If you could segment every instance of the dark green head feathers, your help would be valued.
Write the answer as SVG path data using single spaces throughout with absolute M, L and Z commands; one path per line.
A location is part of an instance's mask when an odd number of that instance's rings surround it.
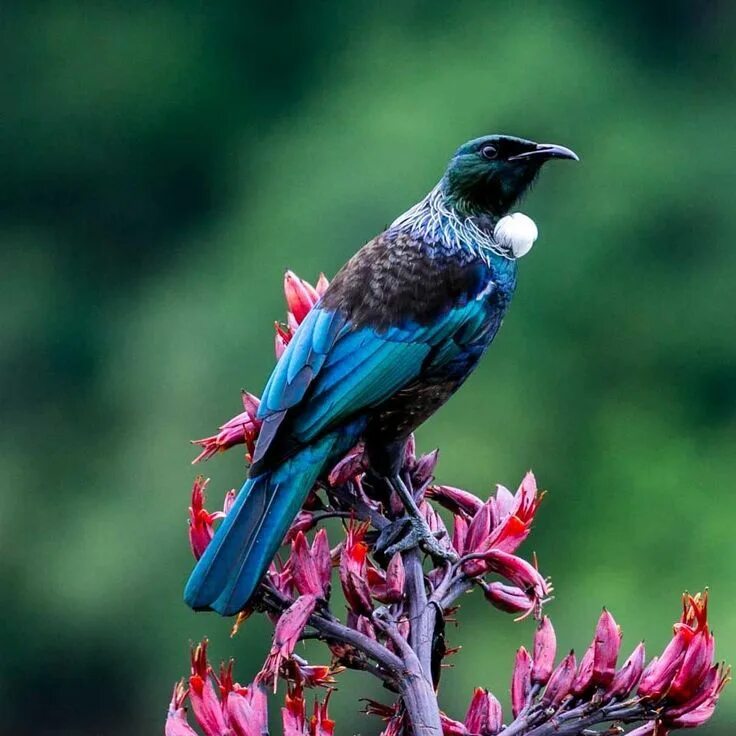
M 577 160 L 576 154 L 568 148 L 553 144 L 539 144 L 533 141 L 505 135 L 491 135 L 472 140 L 460 146 L 449 163 L 443 178 L 443 189 L 447 202 L 459 212 L 468 215 L 490 215 L 496 217 L 504 216 L 532 183 L 545 162 L 555 158 Z

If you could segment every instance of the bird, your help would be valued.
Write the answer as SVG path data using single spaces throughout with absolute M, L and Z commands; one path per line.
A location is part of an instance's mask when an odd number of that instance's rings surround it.
M 274 369 L 263 392 L 258 413 L 262 424 L 247 478 L 231 508 L 193 570 L 185 588 L 184 599 L 193 610 L 213 610 L 224 616 L 237 614 L 252 600 L 261 580 L 313 485 L 349 450 L 363 441 L 372 475 L 382 478 L 404 503 L 412 545 L 418 538 L 426 552 L 442 557 L 447 551 L 431 534 L 400 474 L 405 445 L 412 432 L 435 412 L 467 379 L 496 335 L 516 288 L 518 260 L 529 251 L 537 237 L 537 227 L 527 215 L 510 211 L 531 186 L 545 163 L 554 159 L 580 160 L 570 148 L 507 135 L 488 135 L 468 141 L 455 151 L 436 187 L 377 236 L 368 242 L 345 264 L 296 331 Z

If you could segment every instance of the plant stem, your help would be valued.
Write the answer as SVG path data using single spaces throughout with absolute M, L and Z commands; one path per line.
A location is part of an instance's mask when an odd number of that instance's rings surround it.
M 427 678 L 431 680 L 431 647 L 434 630 L 434 609 L 429 607 L 426 592 L 420 551 L 415 547 L 403 552 L 403 558 L 406 577 L 406 598 L 408 606 L 408 615 L 410 623 L 410 645 L 416 654 L 423 673 Z M 432 614 L 430 622 L 427 613 Z
M 431 682 L 420 673 L 407 673 L 399 682 L 399 690 L 406 712 L 414 736 L 442 736 L 442 731 L 436 694 Z
M 620 703 L 591 709 L 591 703 L 585 703 L 571 710 L 562 712 L 547 718 L 544 722 L 538 723 L 540 716 L 544 716 L 543 711 L 538 710 L 525 715 L 523 714 L 508 726 L 500 732 L 499 736 L 513 736 L 520 734 L 527 736 L 577 736 L 585 731 L 589 727 L 597 724 L 614 721 L 630 722 L 644 719 L 648 715 L 640 703 Z
M 334 618 L 327 618 L 315 612 L 309 619 L 308 624 L 318 632 L 322 638 L 334 641 L 347 643 L 377 663 L 392 680 L 400 678 L 404 670 L 404 665 L 403 661 L 383 645 L 358 631 L 344 625 Z M 264 604 L 277 612 L 283 612 L 292 603 L 273 589 L 269 589 L 263 599 Z
M 451 583 L 439 602 L 439 604 L 443 610 L 450 608 L 459 597 L 467 592 L 472 588 L 474 583 L 471 579 L 464 577 L 456 577 Z
M 409 644 L 418 666 L 418 671 L 409 673 L 400 684 L 400 690 L 415 736 L 431 735 L 438 736 L 442 733 L 437 699 L 432 680 L 432 644 L 434 636 L 437 611 L 428 601 L 425 585 L 421 551 L 415 547 L 404 552 L 403 557 L 406 579 L 405 590 L 410 627 Z

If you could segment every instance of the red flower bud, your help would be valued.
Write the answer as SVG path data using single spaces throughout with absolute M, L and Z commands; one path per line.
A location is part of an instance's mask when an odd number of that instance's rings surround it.
M 231 489 L 226 493 L 225 498 L 223 504 L 223 517 L 227 515 L 230 511 L 234 503 L 237 496 L 237 492 L 236 489 Z
M 576 659 L 574 653 L 572 652 L 565 657 L 552 674 L 545 690 L 542 701 L 547 706 L 555 707 L 559 705 L 569 693 L 576 673 Z
M 294 582 L 292 577 L 290 565 L 277 565 L 275 560 L 269 567 L 268 572 L 268 581 L 276 590 L 286 597 L 291 597 L 294 590 Z
M 641 696 L 656 699 L 666 695 L 667 699 L 681 704 L 691 701 L 702 693 L 704 684 L 708 677 L 712 677 L 712 662 L 715 644 L 707 623 L 708 591 L 693 596 L 688 594 L 683 595 L 683 612 L 679 623 L 675 624 L 673 637 L 659 658 L 655 658 L 646 669 L 640 681 L 638 691 Z
M 489 550 L 496 550 L 508 553 L 513 553 L 527 537 L 530 531 L 530 526 L 524 523 L 519 517 L 512 515 L 505 518 L 491 533 L 476 551 L 481 552 Z
M 637 646 L 621 668 L 616 673 L 612 682 L 606 693 L 607 697 L 612 698 L 625 698 L 633 689 L 637 684 L 642 675 L 645 661 L 645 648 L 643 642 Z
M 310 665 L 298 660 L 295 655 L 291 661 L 299 679 L 305 686 L 310 688 L 319 687 L 329 688 L 336 684 L 335 674 L 340 672 L 345 668 L 339 667 L 332 667 L 328 665 Z
M 352 450 L 333 468 L 328 477 L 329 484 L 334 487 L 341 485 L 353 479 L 364 472 L 366 468 L 366 459 L 363 445 L 359 444 Z
M 402 556 L 398 553 L 393 556 L 388 565 L 386 573 L 387 591 L 387 598 L 394 598 L 393 602 L 400 602 L 403 595 L 405 584 L 405 571 Z
M 496 608 L 505 612 L 527 615 L 533 611 L 536 606 L 536 600 L 531 598 L 522 590 L 515 586 L 511 586 L 498 582 L 494 582 L 483 586 L 485 598 Z
M 414 434 L 412 433 L 407 440 L 404 450 L 404 466 L 410 469 L 413 468 L 416 460 L 416 442 Z
M 487 501 L 480 508 L 473 517 L 468 528 L 463 554 L 472 553 L 480 550 L 490 534 L 491 528 L 491 510 L 490 505 Z
M 501 484 L 497 484 L 494 499 L 494 503 L 497 519 L 500 520 L 510 515 L 514 514 L 518 506 L 517 498 L 508 488 Z
M 289 340 L 286 335 L 285 332 L 277 323 L 276 327 L 276 331 L 274 339 L 274 348 L 275 356 L 277 361 L 281 358 L 288 344 Z
M 299 531 L 294 538 L 290 560 L 292 577 L 294 584 L 301 595 L 313 595 L 319 597 L 327 597 L 331 576 L 331 561 L 329 545 L 325 529 L 321 529 L 315 536 L 311 549 L 303 533 Z
M 441 517 L 436 510 L 433 505 L 423 500 L 420 504 L 420 509 L 427 523 L 429 529 L 434 535 L 442 547 L 449 548 L 450 544 L 450 539 L 444 523 Z
M 465 730 L 470 734 L 477 734 L 481 736 L 494 736 L 500 731 L 502 724 L 502 708 L 495 696 L 487 690 L 476 687 L 464 720 Z
M 313 713 L 312 717 L 310 718 L 309 729 L 310 736 L 333 736 L 334 730 L 335 722 L 329 718 L 328 711 L 328 703 L 331 692 L 328 692 L 323 702 L 315 701 Z
M 537 509 L 542 500 L 544 493 L 539 492 L 534 474 L 530 470 L 524 477 L 515 497 L 517 504 L 514 514 L 526 523 L 530 523 L 533 519 Z
M 189 725 L 187 721 L 186 709 L 183 704 L 189 694 L 182 680 L 175 685 L 168 711 L 165 726 L 165 736 L 197 736 L 196 732 Z
M 468 732 L 464 723 L 455 720 L 448 717 L 444 712 L 440 711 L 440 720 L 443 736 L 467 736 Z M 386 735 L 386 730 L 381 733 Z
M 228 665 L 221 666 L 220 687 L 226 719 L 230 727 L 232 736 L 261 736 L 267 732 L 268 717 L 266 692 L 261 684 L 257 681 L 246 687 L 233 682 L 232 669 L 232 659 Z
M 278 672 L 283 659 L 288 659 L 292 654 L 305 626 L 316 607 L 317 599 L 316 595 L 301 595 L 278 619 L 274 633 L 272 646 L 263 668 L 262 673 L 264 679 L 273 679 Z
M 244 391 L 242 396 L 244 411 L 235 416 L 220 426 L 218 434 L 192 441 L 192 443 L 203 448 L 199 455 L 193 460 L 192 464 L 205 460 L 236 445 L 245 444 L 248 452 L 252 454 L 254 450 L 255 444 L 262 422 L 257 416 L 260 399 Z
M 296 535 L 300 532 L 306 533 L 316 526 L 317 520 L 315 512 L 303 508 L 297 515 L 290 527 L 283 541 L 284 544 L 289 544 L 295 539 Z
M 284 289 L 287 306 L 288 311 L 293 317 L 297 325 L 301 323 L 319 298 L 319 294 L 312 285 L 297 276 L 291 271 L 287 270 L 284 277 Z
M 681 623 L 687 625 L 694 631 L 707 627 L 708 590 L 693 596 L 687 593 L 683 594 L 683 611 L 681 619 Z
M 369 547 L 361 540 L 364 532 L 364 527 L 351 527 L 341 553 L 339 567 L 339 575 L 343 591 L 347 602 L 351 609 L 357 613 L 370 616 L 372 612 L 371 592 L 368 584 L 366 559 Z
M 199 560 L 214 535 L 213 516 L 204 508 L 205 498 L 205 490 L 209 480 L 200 475 L 195 478 L 192 489 L 189 511 L 188 531 L 190 546 L 195 559 Z
M 390 560 L 385 573 L 373 567 L 368 567 L 368 580 L 372 597 L 383 603 L 400 603 L 403 597 L 405 581 L 405 572 L 402 557 L 397 552 Z
M 531 679 L 532 659 L 527 650 L 522 646 L 517 652 L 515 660 L 511 686 L 511 702 L 513 714 L 516 718 L 526 705 L 531 686 Z
M 281 709 L 282 717 L 283 736 L 307 736 L 306 712 L 305 703 L 301 686 L 296 687 L 288 690 L 285 696 L 284 707 Z
M 253 685 L 245 691 L 228 693 L 226 707 L 230 723 L 235 736 L 262 736 L 268 732 L 267 723 L 267 702 L 265 693 L 259 685 Z
M 539 625 L 535 634 L 533 652 L 533 666 L 531 676 L 532 682 L 542 685 L 547 683 L 553 671 L 556 652 L 556 637 L 555 632 L 549 617 L 544 616 Z
M 434 485 L 427 488 L 426 496 L 435 500 L 450 511 L 454 513 L 462 512 L 472 517 L 482 507 L 483 503 L 480 498 L 469 492 L 455 487 L 442 485 Z
M 720 665 L 713 665 L 700 682 L 698 688 L 690 699 L 676 706 L 666 708 L 664 717 L 667 722 L 671 722 L 676 721 L 691 712 L 698 709 L 705 703 L 717 700 L 721 689 L 724 687 L 728 679 L 728 671 L 724 671 Z
M 597 686 L 608 687 L 611 683 L 615 675 L 617 659 L 621 644 L 621 636 L 619 628 L 611 614 L 604 608 L 597 625 L 594 638 L 594 650 L 592 683 Z
M 404 736 L 405 732 L 404 723 L 404 718 L 401 716 L 395 716 L 387 720 L 384 729 L 380 732 L 379 736 Z M 444 734 L 444 727 L 443 714 L 440 713 L 441 726 Z
M 697 692 L 690 700 L 675 708 L 666 708 L 663 718 L 665 724 L 673 728 L 693 728 L 702 725 L 709 720 L 712 716 L 721 693 L 730 680 L 730 669 L 722 665 L 714 665 L 703 680 Z
M 358 614 L 349 609 L 347 617 L 347 625 L 374 640 L 377 639 L 376 631 L 373 622 L 369 617 Z
M 466 544 L 467 533 L 468 529 L 468 523 L 463 516 L 457 514 L 453 516 L 453 526 L 452 545 L 458 554 L 462 554 Z
M 505 486 L 499 484 L 492 502 L 495 513 L 496 525 L 510 516 L 516 516 L 526 527 L 530 527 L 537 509 L 544 495 L 539 493 L 534 475 L 530 471 L 525 476 L 516 493 L 512 494 Z
M 541 500 L 533 474 L 528 472 L 516 494 L 512 496 L 506 488 L 499 486 L 495 497 L 491 497 L 474 515 L 467 532 L 463 554 L 513 553 L 528 536 L 536 510 Z M 473 577 L 484 573 L 489 569 L 488 560 L 481 557 L 464 562 L 463 569 L 466 575 Z
M 657 698 L 667 691 L 681 663 L 688 645 L 693 636 L 692 631 L 687 625 L 677 624 L 674 636 L 665 649 L 660 657 L 654 659 L 646 669 L 639 684 L 638 693 L 645 697 Z
M 421 456 L 416 462 L 412 472 L 412 477 L 413 485 L 417 490 L 430 480 L 432 477 L 439 458 L 439 450 L 436 449 L 431 452 Z
M 593 684 L 594 645 L 594 641 L 588 648 L 581 659 L 576 673 L 571 686 L 571 693 L 577 696 L 581 696 L 589 690 Z
M 207 641 L 206 639 L 191 650 L 191 672 L 189 680 L 189 697 L 196 720 L 206 736 L 219 736 L 226 732 L 226 725 L 222 709 L 213 682 L 210 665 L 207 660 Z
M 260 406 L 260 399 L 256 396 L 246 391 L 242 391 L 242 400 L 245 411 L 254 423 L 258 421 L 258 413 Z
M 315 536 L 312 545 L 311 551 L 316 563 L 317 571 L 321 581 L 323 590 L 327 591 L 329 587 L 332 575 L 332 552 L 330 548 L 326 530 L 320 530 Z
M 318 280 L 315 286 L 315 290 L 320 297 L 324 295 L 329 285 L 329 281 L 326 277 L 324 273 L 321 272 L 319 275 Z
M 292 329 L 288 327 L 277 321 L 274 321 L 274 327 L 277 337 L 283 342 L 284 346 L 288 345 L 291 340 L 293 336 Z
M 493 550 L 486 555 L 485 560 L 488 569 L 494 571 L 505 578 L 518 587 L 531 592 L 541 601 L 551 592 L 548 584 L 535 567 L 525 560 L 514 555 L 499 551 Z
M 667 697 L 677 702 L 687 701 L 694 695 L 706 674 L 711 667 L 714 650 L 714 640 L 707 626 L 693 636 L 688 646 L 679 669 L 667 693 Z
M 674 728 L 696 728 L 702 726 L 711 718 L 714 713 L 716 705 L 716 701 L 710 701 L 703 704 L 697 708 L 674 719 L 668 721 L 668 725 Z

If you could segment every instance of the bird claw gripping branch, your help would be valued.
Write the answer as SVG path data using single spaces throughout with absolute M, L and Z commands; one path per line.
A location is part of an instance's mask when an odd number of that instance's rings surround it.
M 340 672 L 348 667 L 378 678 L 393 695 L 392 703 L 369 703 L 366 711 L 383 720 L 383 736 L 410 734 L 441 736 L 614 736 L 633 723 L 632 736 L 663 736 L 677 729 L 698 726 L 710 719 L 730 671 L 714 661 L 714 640 L 707 621 L 708 593 L 684 596 L 681 616 L 668 647 L 646 665 L 644 645 L 639 643 L 623 663 L 618 662 L 623 639 L 612 614 L 603 609 L 590 645 L 578 660 L 572 651 L 557 661 L 557 643 L 552 621 L 541 612 L 552 591 L 549 580 L 516 552 L 529 533 L 543 495 L 529 472 L 514 493 L 501 485 L 486 501 L 468 491 L 431 482 L 438 453 L 416 456 L 413 438 L 407 445 L 401 475 L 431 533 L 448 555 L 427 561 L 416 544 L 389 556 L 376 550 L 376 540 L 404 513 L 399 499 L 367 478 L 368 465 L 361 445 L 351 449 L 326 478 L 317 482 L 283 541 L 290 553 L 283 561 L 273 561 L 248 607 L 236 617 L 235 632 L 254 611 L 267 615 L 274 624 L 273 644 L 263 665 L 246 687 L 234 682 L 232 660 L 216 671 L 208 661 L 206 640 L 192 649 L 190 676 L 175 686 L 165 725 L 166 736 L 193 736 L 195 723 L 206 736 L 261 736 L 267 732 L 269 693 L 285 683 L 281 719 L 284 736 L 332 736 L 335 726 L 328 713 L 329 698 Z M 447 716 L 438 705 L 443 660 L 455 652 L 444 644 L 444 620 L 457 609 L 460 596 L 477 587 L 494 608 L 538 621 L 531 648 L 520 647 L 513 663 L 509 713 L 489 690 L 476 688 L 462 722 Z M 198 559 L 212 540 L 214 527 L 232 508 L 233 491 L 226 493 L 222 511 L 206 512 L 205 480 L 199 476 L 193 485 L 189 515 L 189 537 L 193 554 Z M 203 449 L 200 460 L 239 443 L 250 453 L 260 428 L 255 418 L 258 399 L 246 393 L 244 412 L 222 426 L 220 434 L 197 442 Z M 277 353 L 327 285 L 323 276 L 315 289 L 289 272 L 285 282 L 289 315 L 286 326 L 277 326 Z M 297 654 L 298 643 L 308 637 L 325 642 L 331 663 L 312 665 Z M 333 582 L 339 583 L 348 613 L 341 621 L 332 607 Z M 322 522 L 335 517 L 343 520 L 342 538 L 330 540 Z M 306 691 L 322 692 L 308 709 Z M 436 509 L 440 507 L 451 521 L 451 532 Z

